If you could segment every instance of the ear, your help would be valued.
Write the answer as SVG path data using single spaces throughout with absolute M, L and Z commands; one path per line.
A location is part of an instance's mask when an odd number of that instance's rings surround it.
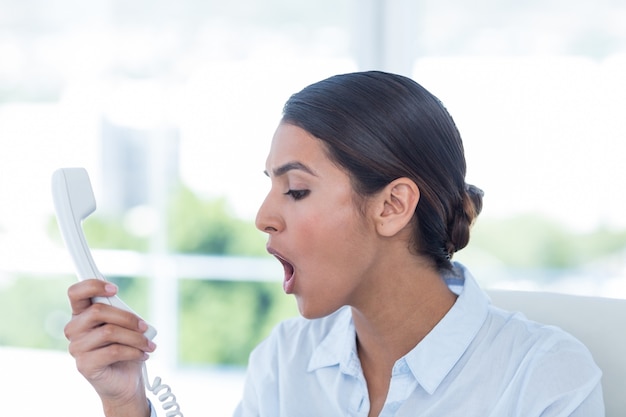
M 395 180 L 388 184 L 378 195 L 376 218 L 376 228 L 379 234 L 383 236 L 390 237 L 396 234 L 407 226 L 411 222 L 420 197 L 420 192 L 418 187 L 415 182 L 408 178 L 403 177 Z

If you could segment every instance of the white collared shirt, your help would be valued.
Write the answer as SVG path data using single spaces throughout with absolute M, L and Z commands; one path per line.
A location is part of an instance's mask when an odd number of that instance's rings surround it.
M 462 265 L 455 264 L 454 270 L 443 278 L 459 297 L 453 307 L 431 332 L 409 353 L 397 361 L 393 369 L 387 398 L 379 417 L 540 417 L 604 417 L 601 384 L 601 372 L 584 346 L 570 335 L 556 328 L 529 321 L 521 315 L 504 311 L 491 305 L 486 295 Z M 345 307 L 324 318 L 312 320 L 297 318 L 288 320 L 278 325 L 267 339 L 251 353 L 243 398 L 235 412 L 234 417 L 368 417 L 369 398 L 356 347 L 356 336 L 350 308 Z

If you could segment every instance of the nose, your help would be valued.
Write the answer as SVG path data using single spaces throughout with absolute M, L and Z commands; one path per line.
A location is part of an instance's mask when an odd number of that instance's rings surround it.
M 270 234 L 282 230 L 282 221 L 280 217 L 273 201 L 272 193 L 270 191 L 259 208 L 255 220 L 255 226 L 261 231 Z

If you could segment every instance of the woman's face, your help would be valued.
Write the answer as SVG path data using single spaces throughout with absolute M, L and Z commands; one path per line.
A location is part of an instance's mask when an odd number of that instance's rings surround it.
M 321 141 L 302 129 L 293 125 L 281 123 L 275 132 L 266 164 L 266 173 L 271 180 L 271 188 L 257 215 L 256 222 L 257 228 L 268 234 L 267 250 L 283 264 L 285 272 L 283 286 L 286 293 L 295 295 L 300 312 L 304 317 L 313 318 L 328 315 L 342 306 L 356 303 L 371 265 L 376 259 L 375 227 L 368 219 L 368 215 L 361 212 L 355 204 L 355 196 L 348 174 L 329 159 Z

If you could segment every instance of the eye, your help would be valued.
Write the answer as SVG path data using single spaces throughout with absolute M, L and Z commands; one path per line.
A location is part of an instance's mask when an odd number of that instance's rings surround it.
M 307 196 L 310 192 L 310 190 L 295 190 L 291 189 L 284 193 L 284 194 L 291 197 L 294 200 L 300 200 Z

